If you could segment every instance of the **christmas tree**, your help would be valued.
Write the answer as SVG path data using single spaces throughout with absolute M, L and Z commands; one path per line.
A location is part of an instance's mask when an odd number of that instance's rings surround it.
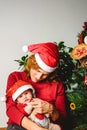
M 63 82 L 66 90 L 66 94 L 69 105 L 70 115 L 72 120 L 72 124 L 73 130 L 87 130 L 87 22 L 84 22 L 83 30 L 78 35 L 78 45 L 73 48 L 65 46 L 63 41 L 58 44 L 58 46 L 60 53 L 60 62 L 59 67 L 58 74 Z

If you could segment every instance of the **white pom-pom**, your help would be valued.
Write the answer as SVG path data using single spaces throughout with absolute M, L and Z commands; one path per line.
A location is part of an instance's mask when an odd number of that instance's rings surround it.
M 22 47 L 23 52 L 28 52 L 28 46 L 26 45 Z
M 87 45 L 87 36 L 85 36 L 84 40 L 84 44 L 85 42 Z
M 4 95 L 2 98 L 1 96 L 1 101 L 4 102 L 6 101 L 6 97 Z

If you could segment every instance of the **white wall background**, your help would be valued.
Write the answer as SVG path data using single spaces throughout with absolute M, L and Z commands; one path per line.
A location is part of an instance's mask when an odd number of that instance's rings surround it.
M 82 28 L 84 21 L 87 21 L 87 0 L 0 0 L 0 96 L 3 96 L 5 93 L 7 78 L 10 72 L 14 71 L 18 69 L 18 64 L 13 60 L 18 59 L 24 54 L 21 49 L 23 45 L 31 43 L 49 41 L 54 41 L 58 42 L 60 41 L 64 41 L 66 45 L 71 46 L 75 46 L 77 43 L 77 37 L 78 33 L 82 30 Z M 0 102 L 0 127 L 6 126 L 7 118 L 5 112 L 5 103 Z

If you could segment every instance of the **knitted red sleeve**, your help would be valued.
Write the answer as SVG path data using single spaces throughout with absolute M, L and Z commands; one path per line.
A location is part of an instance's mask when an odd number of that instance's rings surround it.
M 62 118 L 66 117 L 66 113 L 67 115 L 66 111 L 66 107 L 65 94 L 64 87 L 62 83 L 61 82 L 58 84 L 58 88 L 57 95 L 55 105 L 58 110 L 60 113 L 60 118 Z
M 24 116 L 24 114 L 18 110 L 18 109 L 15 102 L 13 101 L 11 97 L 9 97 L 8 99 L 7 97 L 6 106 L 6 113 L 8 117 L 8 123 L 7 121 L 8 124 L 15 123 L 19 125 L 21 125 L 21 121 Z M 17 80 L 22 79 L 24 80 L 25 76 L 24 78 L 24 73 L 16 72 L 11 73 L 8 77 L 7 84 L 6 92 Z
M 18 103 L 17 106 L 20 111 L 25 115 L 28 116 L 29 115 L 24 109 L 25 106 L 27 106 L 27 104 L 24 104 Z

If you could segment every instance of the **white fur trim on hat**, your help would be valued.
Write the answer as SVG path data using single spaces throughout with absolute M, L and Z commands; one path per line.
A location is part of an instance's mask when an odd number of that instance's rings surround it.
M 12 96 L 13 100 L 15 101 L 19 95 L 23 93 L 25 90 L 32 89 L 33 93 L 34 97 L 35 96 L 35 92 L 34 88 L 30 85 L 23 85 L 22 87 L 18 88 L 14 94 Z
M 26 45 L 25 44 L 22 48 L 23 52 L 28 52 L 28 46 Z
M 54 67 L 51 67 L 44 63 L 40 57 L 38 53 L 35 54 L 36 61 L 37 63 L 40 67 L 41 68 L 46 71 L 49 72 L 53 72 L 57 67 L 58 66 Z
M 84 44 L 85 42 L 87 45 L 87 36 L 85 36 L 84 40 Z

